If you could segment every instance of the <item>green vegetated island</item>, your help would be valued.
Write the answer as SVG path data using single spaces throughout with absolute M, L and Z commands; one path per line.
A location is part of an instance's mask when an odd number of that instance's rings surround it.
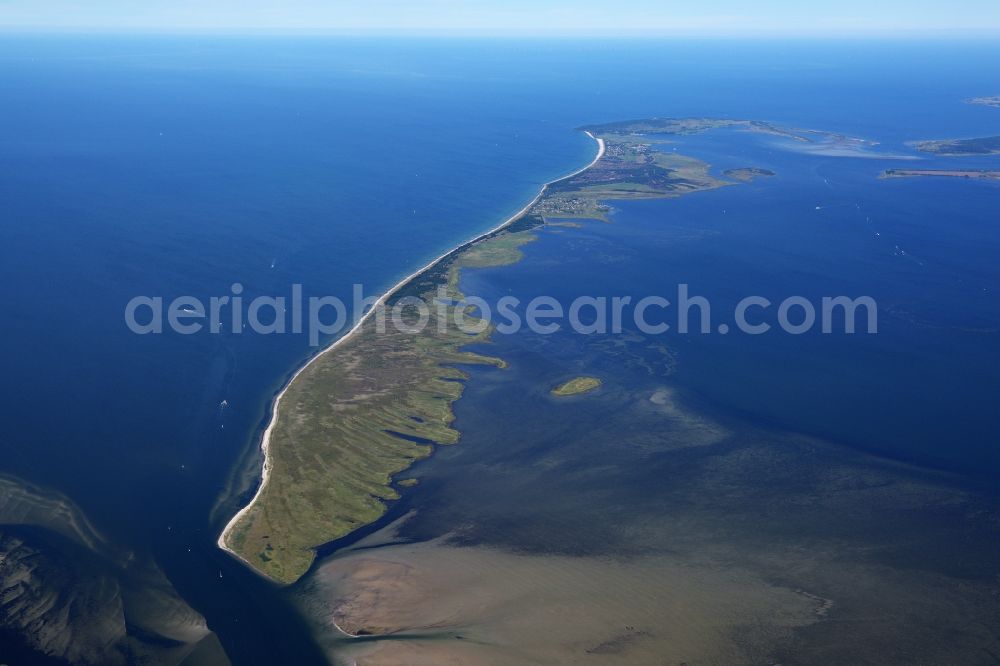
M 935 169 L 890 169 L 883 172 L 882 178 L 930 177 L 946 177 L 972 179 L 980 179 L 993 180 L 1000 179 L 1000 171 L 994 170 L 957 170 Z
M 1000 154 L 1000 136 L 977 138 L 923 141 L 915 143 L 916 148 L 920 151 L 942 156 L 971 156 Z
M 467 374 L 461 367 L 479 364 L 503 368 L 504 360 L 464 350 L 470 344 L 488 342 L 490 329 L 472 337 L 451 325 L 439 330 L 438 307 L 430 307 L 431 321 L 417 333 L 402 332 L 391 324 L 378 331 L 378 318 L 369 313 L 358 326 L 300 370 L 274 402 L 270 424 L 262 442 L 264 465 L 260 486 L 250 503 L 231 520 L 219 538 L 219 545 L 262 574 L 279 583 L 292 583 L 306 573 L 314 560 L 316 548 L 377 520 L 406 485 L 393 479 L 438 446 L 457 443 L 460 434 L 452 427 L 452 403 L 460 397 Z M 792 131 L 757 121 L 655 118 L 579 128 L 598 142 L 598 158 L 579 172 L 545 185 L 534 201 L 500 227 L 453 250 L 403 282 L 382 298 L 389 307 L 404 297 L 415 297 L 436 306 L 436 288 L 446 284 L 453 299 L 444 311 L 452 322 L 457 308 L 472 322 L 477 312 L 461 304 L 459 285 L 462 270 L 511 264 L 521 259 L 523 246 L 536 238 L 533 231 L 550 222 L 586 219 L 606 220 L 614 200 L 663 199 L 735 184 L 771 172 L 751 167 L 731 173 L 732 181 L 710 174 L 710 164 L 672 151 L 656 150 L 676 136 L 723 128 L 772 134 L 803 142 L 817 140 L 810 131 Z
M 772 170 L 755 167 L 742 168 L 730 169 L 723 172 L 724 176 L 743 182 L 750 182 L 757 178 L 766 177 L 771 177 L 777 175 Z
M 1000 136 L 974 138 L 918 141 L 913 144 L 916 149 L 924 152 L 946 157 L 995 155 L 1000 153 Z M 984 96 L 965 100 L 969 104 L 1000 108 L 1000 96 Z M 933 174 L 918 174 L 921 175 L 950 175 L 945 173 L 935 173 Z
M 584 376 L 569 380 L 552 389 L 551 394 L 557 397 L 565 397 L 587 393 L 597 389 L 603 384 L 599 378 Z

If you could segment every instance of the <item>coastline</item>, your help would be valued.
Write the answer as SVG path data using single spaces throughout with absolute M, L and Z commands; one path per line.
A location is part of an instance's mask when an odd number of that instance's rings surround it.
M 226 540 L 237 523 L 250 511 L 266 488 L 270 477 L 271 465 L 269 446 L 272 432 L 276 424 L 281 401 L 288 389 L 307 368 L 349 340 L 359 332 L 367 321 L 396 294 L 416 279 L 454 254 L 503 230 L 523 218 L 542 198 L 551 186 L 574 177 L 588 170 L 598 163 L 606 151 L 605 141 L 588 130 L 584 130 L 585 134 L 598 144 L 597 154 L 587 165 L 568 174 L 543 184 L 534 198 L 518 211 L 498 225 L 454 247 L 404 278 L 380 296 L 373 306 L 358 319 L 350 330 L 311 358 L 296 371 L 276 396 L 272 405 L 268 424 L 261 438 L 260 447 L 264 457 L 259 485 L 252 499 L 229 520 L 217 539 L 217 546 L 259 573 L 248 561 L 228 546 Z

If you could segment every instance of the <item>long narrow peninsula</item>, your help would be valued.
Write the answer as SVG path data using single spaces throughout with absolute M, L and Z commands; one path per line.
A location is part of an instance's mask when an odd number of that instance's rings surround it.
M 264 458 L 261 482 L 251 501 L 230 521 L 219 538 L 218 545 L 277 583 L 290 584 L 309 571 L 317 548 L 378 519 L 403 489 L 392 479 L 417 461 L 430 455 L 435 446 L 455 444 L 460 435 L 452 426 L 452 404 L 463 392 L 464 366 L 476 364 L 504 367 L 504 360 L 465 351 L 467 345 L 488 341 L 490 330 L 473 337 L 450 326 L 438 329 L 438 307 L 429 307 L 432 320 L 417 333 L 403 332 L 390 325 L 379 332 L 374 308 L 348 333 L 301 368 L 274 401 L 270 423 L 261 442 Z M 536 198 L 500 226 L 451 251 L 404 280 L 382 297 L 379 303 L 391 306 L 403 297 L 416 297 L 434 306 L 438 287 L 445 284 L 455 298 L 444 312 L 451 322 L 460 303 L 459 278 L 464 269 L 508 265 L 521 259 L 521 248 L 535 238 L 533 231 L 554 219 L 606 219 L 615 200 L 667 198 L 738 183 L 713 176 L 709 164 L 659 148 L 674 136 L 721 128 L 772 133 L 803 141 L 812 139 L 756 121 L 689 119 L 648 119 L 581 128 L 595 141 L 596 158 L 580 171 L 544 185 Z M 470 309 L 462 313 L 472 320 L 476 313 Z

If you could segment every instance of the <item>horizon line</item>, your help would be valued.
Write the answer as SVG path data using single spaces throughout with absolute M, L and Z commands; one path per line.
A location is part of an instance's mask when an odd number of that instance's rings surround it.
M 202 36 L 351 37 L 368 37 L 472 39 L 591 39 L 595 38 L 618 39 L 659 39 L 780 40 L 788 41 L 820 39 L 875 39 L 898 40 L 921 39 L 983 39 L 1000 37 L 1000 27 L 911 29 L 831 30 L 814 31 L 798 30 L 741 30 L 735 31 L 715 30 L 616 28 L 607 30 L 591 29 L 576 29 L 557 31 L 539 29 L 421 29 L 302 27 L 210 26 L 203 27 L 181 26 L 67 26 L 0 25 L 0 34 L 15 34 L 45 36 L 85 35 L 124 36 L 191 35 Z

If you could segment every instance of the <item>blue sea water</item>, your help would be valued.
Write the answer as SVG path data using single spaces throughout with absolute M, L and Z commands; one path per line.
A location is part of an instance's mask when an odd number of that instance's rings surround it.
M 304 335 L 134 335 L 124 326 L 123 307 L 133 296 L 227 295 L 233 282 L 245 285 L 245 296 L 288 294 L 294 282 L 310 294 L 349 296 L 353 282 L 375 294 L 457 243 L 494 225 L 532 198 L 540 184 L 589 162 L 594 144 L 573 128 L 584 124 L 650 116 L 753 118 L 877 139 L 884 154 L 904 150 L 909 140 L 997 134 L 1000 110 L 963 104 L 963 98 L 997 93 L 1000 47 L 984 42 L 789 42 L 785 43 L 504 41 L 195 37 L 20 36 L 0 43 L 0 199 L 3 203 L 1 296 L 4 306 L 2 471 L 66 492 L 114 541 L 154 556 L 187 600 L 206 616 L 235 662 L 252 664 L 315 656 L 284 597 L 214 548 L 232 502 L 213 512 L 238 467 L 250 459 L 273 392 L 312 351 Z M 743 154 L 779 173 L 776 179 L 658 204 L 623 203 L 611 226 L 588 225 L 580 237 L 648 255 L 654 242 L 662 269 L 630 272 L 627 260 L 607 292 L 645 291 L 680 282 L 724 305 L 752 290 L 775 296 L 871 293 L 885 310 L 877 338 L 765 337 L 753 340 L 715 336 L 678 343 L 677 380 L 719 407 L 856 447 L 923 464 L 994 473 L 998 303 L 996 184 L 922 180 L 877 181 L 874 176 L 897 161 L 805 156 L 744 138 L 693 137 L 686 148 L 716 165 L 743 166 Z M 554 235 L 528 251 L 553 258 L 538 273 L 514 271 L 521 283 L 559 291 L 561 251 Z M 695 243 L 662 237 L 664 228 L 714 234 Z M 741 141 L 738 159 L 728 141 Z
M 725 132 L 681 139 L 668 148 L 706 159 L 719 170 L 752 165 L 773 170 L 777 176 L 673 200 L 616 202 L 611 224 L 586 222 L 583 229 L 544 235 L 526 250 L 528 260 L 514 269 L 481 271 L 467 276 L 468 291 L 497 298 L 513 293 L 525 302 L 538 295 L 554 295 L 567 306 L 579 295 L 642 298 L 659 295 L 672 303 L 663 314 L 655 307 L 647 320 L 673 326 L 663 334 L 643 334 L 626 309 L 624 332 L 671 348 L 677 355 L 670 379 L 727 412 L 919 465 L 960 471 L 990 487 L 1000 461 L 996 437 L 1000 422 L 993 412 L 1000 361 L 1000 274 L 995 261 L 1000 245 L 991 210 L 1000 191 L 996 183 L 945 179 L 877 179 L 882 170 L 909 164 L 871 152 L 861 157 L 825 157 L 799 152 L 793 143 L 744 132 Z M 878 307 L 873 329 L 863 308 L 851 333 L 839 311 L 829 318 L 830 334 L 822 331 L 824 297 L 870 297 Z M 788 333 L 781 328 L 776 309 L 789 297 L 805 299 L 814 310 L 815 322 L 806 332 Z M 739 332 L 735 312 L 745 297 L 767 298 L 768 308 L 753 306 L 747 319 L 771 329 L 758 335 Z M 707 299 L 710 326 L 701 329 L 702 307 L 689 307 L 689 333 L 678 331 L 682 284 L 690 297 Z M 558 336 L 580 356 L 593 343 L 564 324 Z M 995 165 L 999 160 L 976 158 L 963 164 Z M 796 307 L 789 319 L 798 325 L 805 315 Z

